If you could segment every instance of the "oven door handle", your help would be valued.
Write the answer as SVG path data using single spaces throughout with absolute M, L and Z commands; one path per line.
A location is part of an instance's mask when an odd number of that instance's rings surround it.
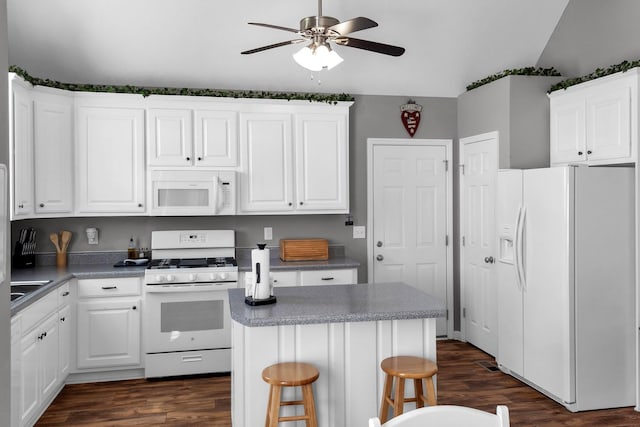
M 237 283 L 232 283 L 209 284 L 205 285 L 193 285 L 189 284 L 181 285 L 174 284 L 170 285 L 145 285 L 145 293 L 175 293 L 196 292 L 219 291 L 225 291 L 228 289 L 233 289 L 237 287 Z

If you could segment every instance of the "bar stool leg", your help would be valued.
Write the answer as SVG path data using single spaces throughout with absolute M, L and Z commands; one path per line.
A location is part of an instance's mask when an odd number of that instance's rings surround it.
M 404 394 L 405 378 L 398 378 L 396 384 L 395 396 L 393 404 L 394 408 L 394 418 L 403 413 L 404 403 Z
M 307 427 L 317 427 L 317 422 L 315 406 L 312 388 L 312 384 L 307 384 L 302 386 L 303 402 L 305 413 L 307 417 L 306 424 Z
M 424 400 L 423 391 L 422 380 L 423 379 L 419 378 L 413 380 L 414 384 L 414 394 L 416 401 L 416 408 L 419 408 L 424 407 Z
M 390 406 L 389 401 L 391 394 L 393 382 L 393 377 L 387 373 L 385 376 L 385 380 L 383 394 L 381 403 L 380 416 L 381 423 L 385 423 L 388 419 L 389 411 Z
M 267 415 L 266 427 L 277 427 L 278 425 L 281 394 L 281 386 L 276 385 L 272 385 L 269 398 L 269 403 Z
M 437 399 L 435 391 L 435 389 L 433 381 L 433 377 L 428 377 L 427 379 L 426 377 L 427 395 L 427 399 L 429 406 L 436 406 L 437 404 Z

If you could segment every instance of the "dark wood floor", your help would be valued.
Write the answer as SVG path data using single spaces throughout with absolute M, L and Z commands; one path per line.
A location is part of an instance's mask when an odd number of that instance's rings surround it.
M 151 426 L 160 425 L 183 426 L 230 426 L 230 376 L 211 376 L 183 379 L 159 380 L 140 380 L 72 385 L 67 385 L 40 420 L 37 426 Z M 558 404 L 509 376 L 491 369 L 493 358 L 466 343 L 448 340 L 438 342 L 438 393 L 439 403 L 469 406 L 494 413 L 496 405 L 503 404 L 509 406 L 511 426 L 640 426 L 640 414 L 631 408 L 571 413 Z

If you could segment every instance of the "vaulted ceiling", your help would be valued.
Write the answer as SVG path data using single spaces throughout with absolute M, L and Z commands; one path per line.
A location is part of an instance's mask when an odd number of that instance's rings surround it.
M 467 84 L 505 69 L 536 65 L 568 2 L 564 0 L 325 0 L 322 13 L 342 21 L 362 15 L 378 22 L 379 26 L 356 33 L 354 37 L 401 46 L 407 49 L 402 57 L 393 57 L 341 46 L 335 48 L 345 61 L 332 70 L 312 73 L 296 64 L 291 57 L 302 45 L 297 44 L 250 55 L 241 55 L 240 51 L 296 38 L 295 34 L 251 25 L 247 22 L 261 22 L 298 29 L 300 18 L 316 15 L 317 0 L 45 0 L 7 0 L 9 27 L 9 63 L 22 67 L 33 76 L 68 82 L 83 83 L 281 91 L 318 92 L 385 95 L 455 97 L 464 91 Z

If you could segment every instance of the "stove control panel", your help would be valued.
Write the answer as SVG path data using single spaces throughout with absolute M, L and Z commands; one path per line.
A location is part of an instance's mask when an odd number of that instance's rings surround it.
M 238 271 L 211 271 L 211 269 L 203 269 L 203 271 L 193 271 L 197 269 L 188 269 L 188 272 L 179 272 L 163 273 L 156 270 L 152 272 L 147 272 L 145 278 L 145 284 L 162 284 L 199 283 L 232 282 L 237 282 L 238 276 Z

